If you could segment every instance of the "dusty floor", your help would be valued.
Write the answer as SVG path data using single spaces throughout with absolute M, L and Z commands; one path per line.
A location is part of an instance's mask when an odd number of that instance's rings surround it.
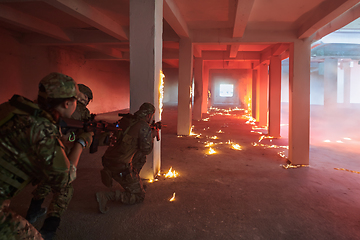
M 209 117 L 210 121 L 193 122 L 194 126 L 193 132 L 202 136 L 176 137 L 177 111 L 169 107 L 164 110 L 163 123 L 167 125 L 162 131 L 162 172 L 167 172 L 171 166 L 180 174 L 177 178 L 167 179 L 160 177 L 159 181 L 147 184 L 147 194 L 144 203 L 132 206 L 110 203 L 110 211 L 106 214 L 99 213 L 95 196 L 96 191 L 107 190 L 100 181 L 101 157 L 106 148 L 101 147 L 96 154 L 83 153 L 78 170 L 78 177 L 74 184 L 75 192 L 71 204 L 63 217 L 56 239 L 60 240 L 77 239 L 92 240 L 107 239 L 159 240 L 218 239 L 312 239 L 321 240 L 360 239 L 360 175 L 355 171 L 360 171 L 359 156 L 359 139 L 352 139 L 352 151 L 344 147 L 339 148 L 336 142 L 324 143 L 319 134 L 311 139 L 310 166 L 294 169 L 285 169 L 281 167 L 287 162 L 277 153 L 285 149 L 275 148 L 254 147 L 252 143 L 259 141 L 259 130 L 252 131 L 252 125 L 246 124 L 247 120 L 241 117 L 242 111 L 235 111 L 228 115 L 217 114 Z M 12 201 L 12 208 L 20 214 L 25 215 L 31 196 L 32 187 L 29 187 Z M 265 139 L 260 143 L 281 146 L 288 144 L 286 139 L 274 140 Z M 313 121 L 312 133 L 326 131 L 321 122 Z M 215 144 L 211 146 L 217 153 L 208 155 L 209 147 L 204 146 L 210 141 Z M 228 140 L 240 145 L 242 150 L 234 150 Z M 34 225 L 41 228 L 42 219 Z M 169 201 L 175 191 L 175 198 L 174 202 Z M 216 135 L 219 139 L 210 139 Z M 359 135 L 357 130 L 354 136 Z

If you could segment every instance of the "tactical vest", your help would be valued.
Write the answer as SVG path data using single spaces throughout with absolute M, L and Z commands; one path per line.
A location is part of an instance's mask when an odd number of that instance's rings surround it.
M 108 147 L 103 157 L 103 165 L 109 167 L 116 168 L 117 166 L 120 167 L 120 165 L 128 165 L 130 162 L 134 153 L 135 153 L 137 146 L 138 137 L 128 134 L 129 130 L 137 123 L 140 121 L 133 116 L 129 114 L 129 115 L 120 120 L 119 127 L 126 130 L 118 131 L 116 138 L 117 139 L 115 145 Z
M 25 169 L 31 168 L 32 164 L 26 156 L 26 154 L 18 150 L 17 159 L 21 159 L 21 162 L 15 161 L 13 160 L 13 156 L 9 153 L 12 151 L 6 151 L 6 144 L 0 148 L 0 181 L 4 182 L 6 186 L 0 186 L 0 203 L 6 196 L 3 195 L 14 195 L 23 188 L 33 179 Z M 12 120 L 15 115 L 25 115 L 40 116 L 45 117 L 52 121 L 53 121 L 51 115 L 46 112 L 42 110 L 35 104 L 31 101 L 18 95 L 14 95 L 9 101 L 4 103 L 0 105 L 0 130 L 7 123 Z M 26 165 L 26 167 L 21 167 L 21 165 Z

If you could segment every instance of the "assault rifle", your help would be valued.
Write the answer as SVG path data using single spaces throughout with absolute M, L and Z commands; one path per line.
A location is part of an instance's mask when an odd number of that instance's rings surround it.
M 153 120 L 152 124 L 149 126 L 153 129 L 156 130 L 157 133 L 156 138 L 158 142 L 160 140 L 159 131 L 160 129 L 161 131 L 162 125 L 161 121 L 155 122 L 155 120 Z
M 65 134 L 70 131 L 73 131 L 82 130 L 86 132 L 94 132 L 93 139 L 92 143 L 90 147 L 90 153 L 94 153 L 97 152 L 100 141 L 100 135 L 105 132 L 112 132 L 114 133 L 120 130 L 122 130 L 114 124 L 109 123 L 105 121 L 99 120 L 101 121 L 94 121 L 95 115 L 92 114 L 91 118 L 89 120 L 83 121 L 67 118 L 62 118 L 60 121 L 60 126 L 62 130 L 63 134 Z

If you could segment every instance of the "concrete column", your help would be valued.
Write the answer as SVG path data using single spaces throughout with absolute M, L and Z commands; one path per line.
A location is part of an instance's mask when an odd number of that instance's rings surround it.
M 202 74 L 203 92 L 202 109 L 202 113 L 207 113 L 208 107 L 208 94 L 209 76 L 209 69 L 207 68 L 206 67 L 204 60 L 202 66 L 203 66 L 202 70 Z
M 290 44 L 289 53 L 289 139 L 289 159 L 292 164 L 309 164 L 309 135 L 310 113 L 310 41 L 304 40 L 296 40 L 294 43 Z
M 179 72 L 178 95 L 178 111 L 177 134 L 180 135 L 190 135 L 192 123 L 192 114 L 191 110 L 192 106 L 191 97 L 192 74 L 193 66 L 193 52 L 192 43 L 189 38 L 181 38 L 179 44 Z
M 280 138 L 280 127 L 281 105 L 281 58 L 278 56 L 272 56 L 270 60 L 269 71 L 269 126 L 268 130 L 269 135 L 275 138 Z
M 257 102 L 256 100 L 257 96 L 256 92 L 257 86 L 257 79 L 258 75 L 257 70 L 253 69 L 252 72 L 252 103 L 252 118 L 256 119 L 257 118 L 256 114 L 257 108 L 256 106 Z
M 325 58 L 324 65 L 324 107 L 328 108 L 336 106 L 337 102 L 337 76 L 338 62 L 337 58 Z
M 145 102 L 150 102 L 157 108 L 154 116 L 155 121 L 159 121 L 160 117 L 159 104 L 159 94 L 160 72 L 162 68 L 162 49 L 163 5 L 163 0 L 131 0 L 130 3 L 130 87 L 130 112 L 133 113 L 138 110 L 141 104 Z M 161 144 L 155 140 L 153 150 L 151 154 L 147 156 L 147 161 L 141 172 L 141 178 L 152 179 L 157 174 L 160 169 L 161 162 L 160 149 Z
M 203 98 L 203 94 L 204 94 L 208 94 L 206 92 L 204 93 L 203 84 L 203 62 L 202 58 L 195 58 L 194 63 L 194 98 L 193 115 L 193 119 L 198 121 L 202 119 L 202 112 L 203 103 L 202 105 Z
M 345 62 L 343 63 L 344 73 L 344 103 L 345 105 L 349 105 L 350 103 L 350 83 L 351 73 L 350 62 Z
M 257 104 L 256 109 L 257 107 L 257 121 L 260 127 L 261 126 L 267 126 L 268 122 L 267 120 L 268 106 L 268 63 L 264 63 L 259 65 L 258 75 L 257 88 Z

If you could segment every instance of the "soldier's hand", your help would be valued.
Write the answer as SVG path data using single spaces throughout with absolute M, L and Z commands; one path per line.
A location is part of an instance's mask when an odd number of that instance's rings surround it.
M 94 133 L 92 132 L 85 132 L 81 133 L 78 137 L 78 139 L 83 139 L 85 142 L 86 143 L 85 148 L 89 148 L 92 143 L 93 139 L 93 137 Z
M 152 134 L 151 132 L 152 136 L 152 138 L 155 138 L 157 135 L 157 130 L 155 129 L 151 129 Z

